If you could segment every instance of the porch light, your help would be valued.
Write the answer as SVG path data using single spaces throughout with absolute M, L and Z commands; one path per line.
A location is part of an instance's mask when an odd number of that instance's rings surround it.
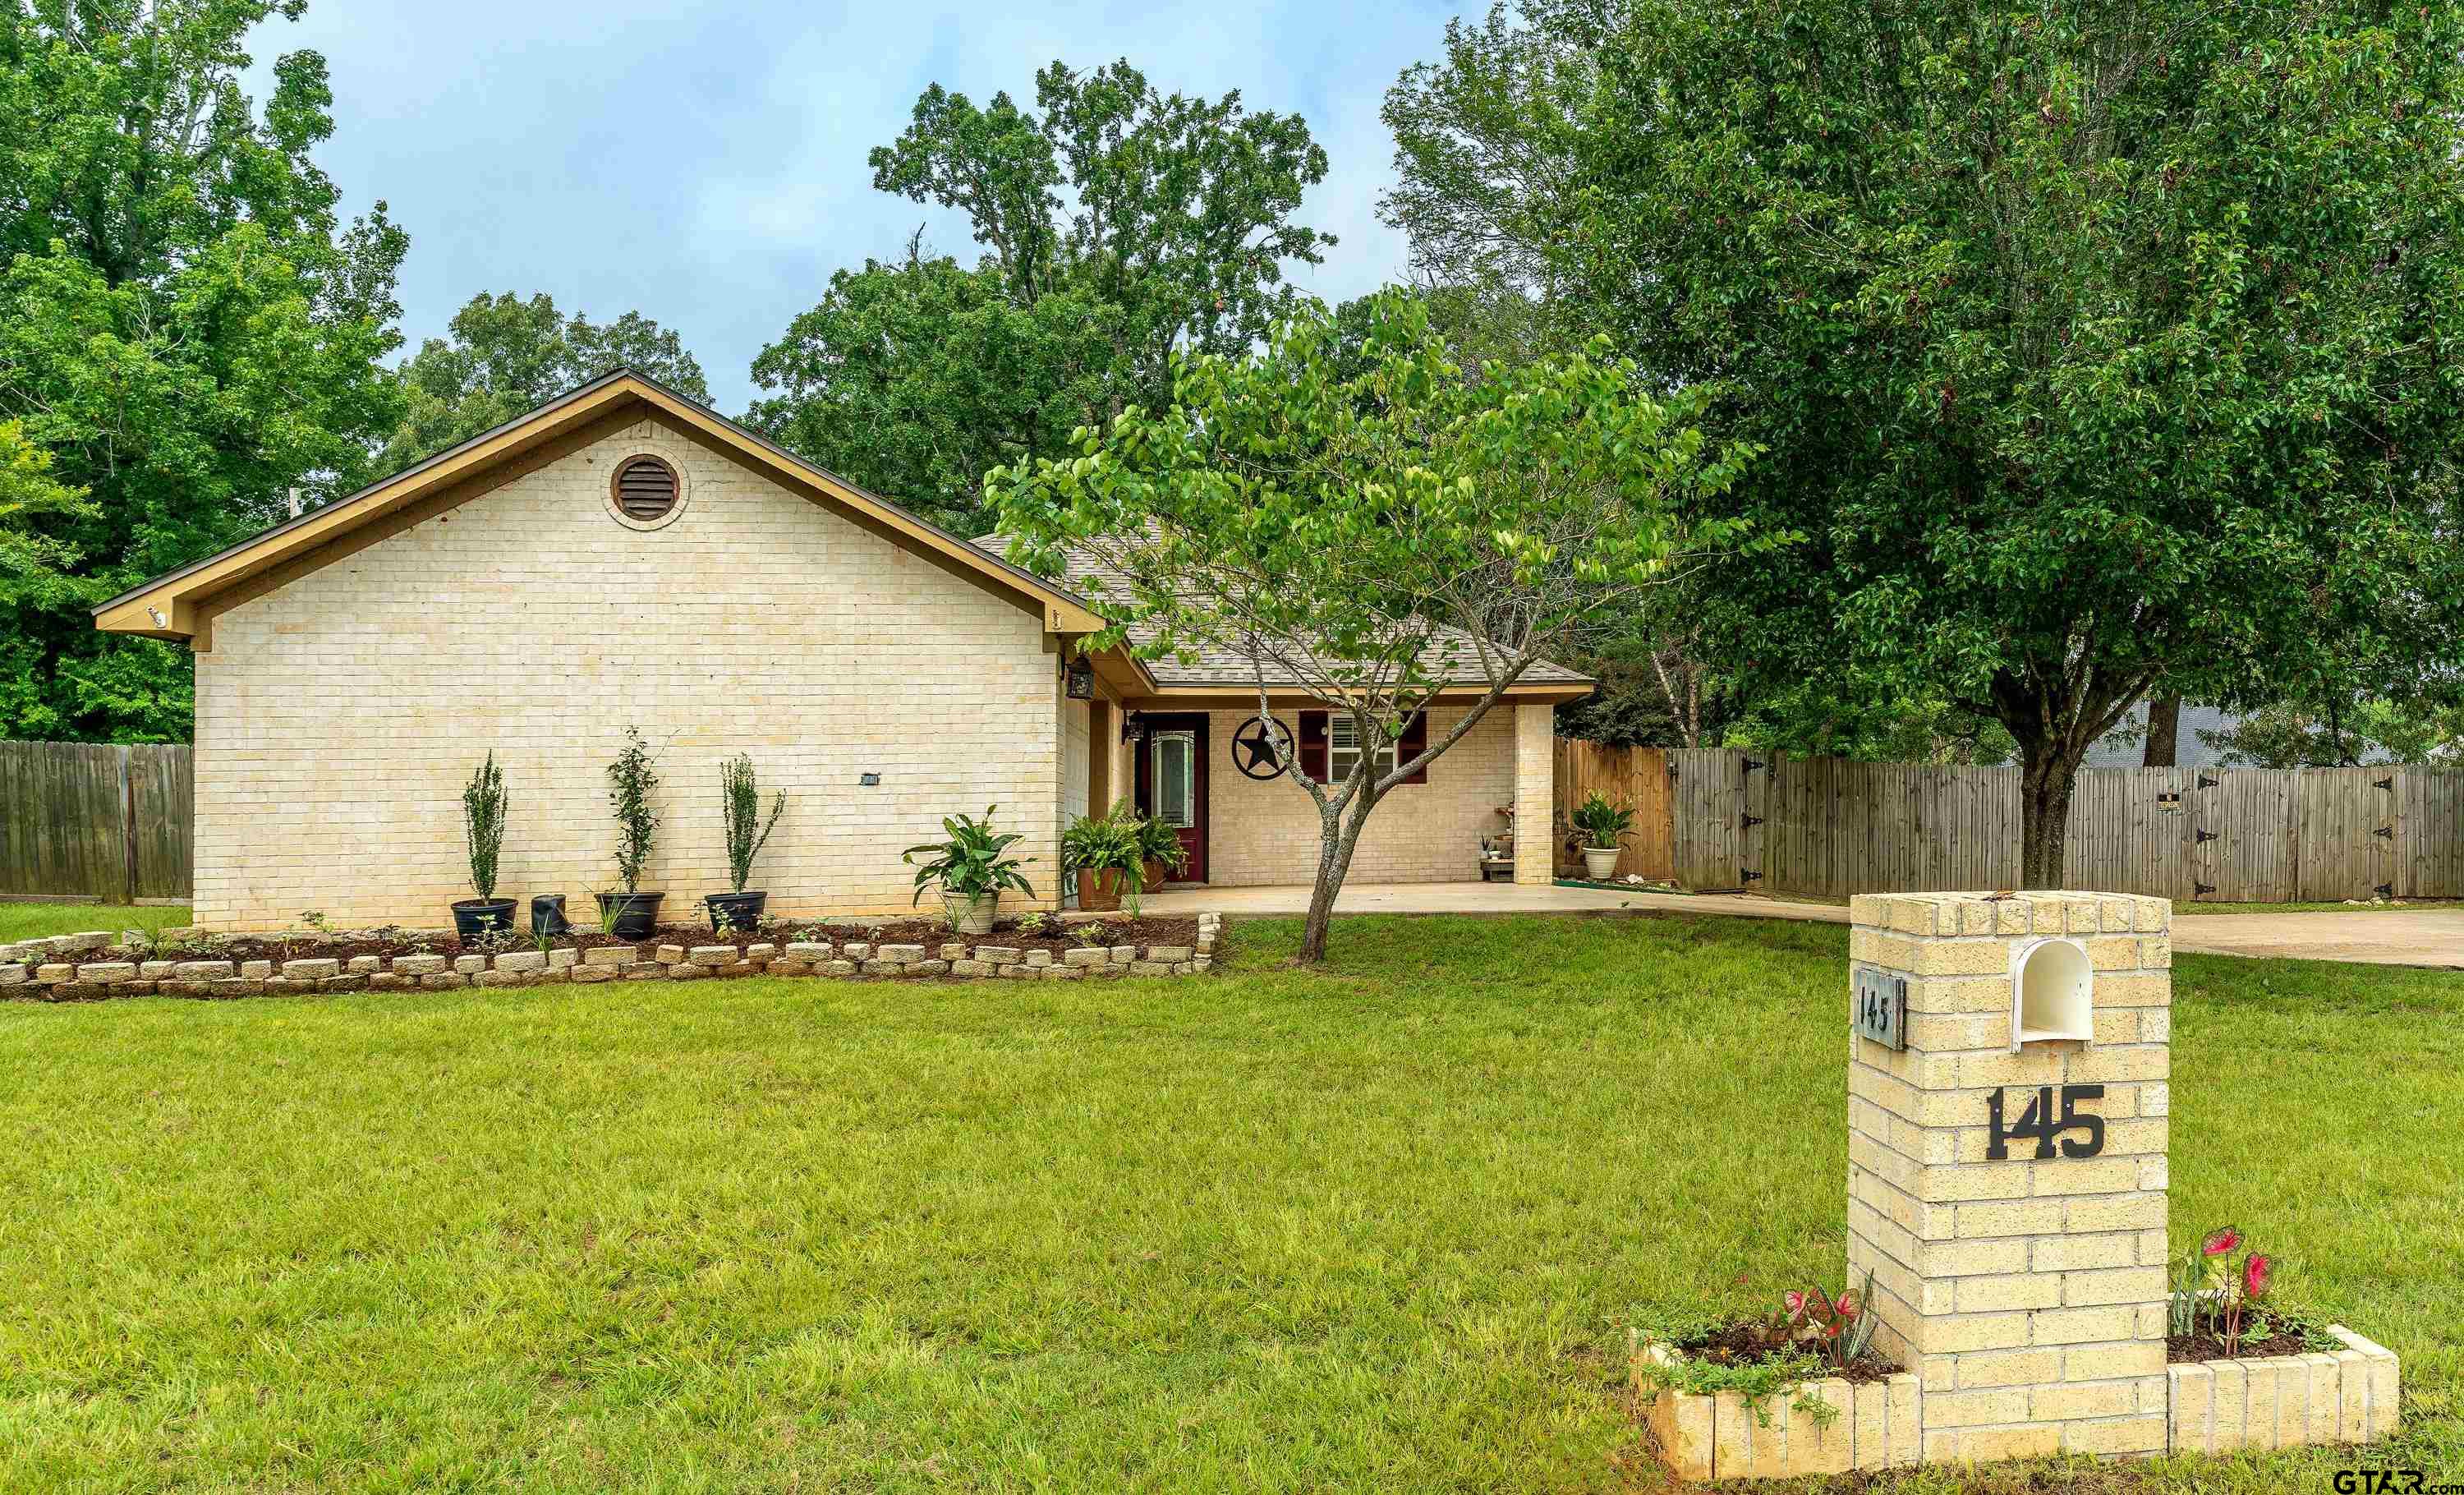
M 1125 743 L 1134 743 L 1142 740 L 1145 735 L 1145 724 L 1143 713 L 1133 710 L 1124 714 L 1120 739 Z
M 1069 699 L 1091 700 L 1094 695 L 1094 677 L 1090 663 L 1082 658 L 1069 663 L 1065 670 L 1066 696 Z

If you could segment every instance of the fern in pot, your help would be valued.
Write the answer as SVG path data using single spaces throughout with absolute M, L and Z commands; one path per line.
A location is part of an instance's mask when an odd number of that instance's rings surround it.
M 1598 792 L 1592 793 L 1570 818 L 1582 838 L 1582 855 L 1590 881 L 1605 882 L 1613 879 L 1625 837 L 1631 832 L 1637 815 L 1633 807 L 1613 802 Z
M 721 764 L 722 802 L 732 892 L 708 895 L 704 900 L 714 933 L 730 934 L 755 930 L 766 905 L 766 890 L 746 890 L 752 864 L 769 837 L 784 808 L 784 791 L 777 792 L 764 819 L 754 766 L 749 755 L 741 755 Z
M 902 853 L 902 862 L 917 867 L 913 902 L 920 902 L 923 891 L 937 885 L 952 931 L 964 934 L 989 934 L 994 925 L 1001 892 L 1009 889 L 1033 897 L 1033 889 L 1018 869 L 1032 859 L 1006 858 L 1001 853 L 1024 837 L 1018 833 L 996 833 L 991 821 L 998 806 L 989 806 L 981 820 L 962 814 L 943 819 L 946 839 L 911 846 Z
M 619 832 L 615 858 L 623 890 L 597 893 L 605 930 L 620 939 L 638 940 L 649 936 L 655 928 L 663 892 L 639 890 L 639 883 L 654 844 L 660 818 L 650 805 L 650 796 L 660 781 L 654 768 L 655 759 L 637 727 L 627 727 L 627 745 L 607 767 L 610 807 Z
M 508 802 L 501 770 L 494 762 L 492 750 L 467 783 L 462 795 L 466 841 L 472 885 L 477 896 L 453 902 L 451 908 L 457 937 L 465 941 L 511 932 L 516 899 L 495 897 Z

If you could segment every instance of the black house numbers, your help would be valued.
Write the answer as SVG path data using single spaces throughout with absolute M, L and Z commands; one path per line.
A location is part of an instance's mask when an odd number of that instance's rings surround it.
M 1989 1161 L 2008 1160 L 2011 1140 L 2034 1138 L 2035 1159 L 2054 1159 L 2058 1137 L 2060 1156 L 2072 1158 L 2091 1157 L 2101 1154 L 2105 1139 L 2102 1116 L 2078 1113 L 2078 1103 L 2103 1098 L 2103 1085 L 2063 1085 L 2058 1088 L 2058 1114 L 2056 1110 L 2057 1087 L 2040 1085 L 2014 1124 L 2005 1125 L 2007 1088 L 1997 1088 L 1988 1097 L 1989 1143 L 1986 1156 Z M 2074 1139 L 2062 1133 L 2081 1130 L 2085 1136 Z
M 1906 978 L 1860 968 L 1853 974 L 1853 1028 L 1856 1033 L 1894 1050 L 1905 1049 Z

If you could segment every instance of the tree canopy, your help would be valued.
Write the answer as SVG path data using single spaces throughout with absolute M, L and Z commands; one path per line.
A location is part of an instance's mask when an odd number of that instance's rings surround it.
M 987 527 L 980 483 L 990 468 L 1064 451 L 1074 427 L 1106 423 L 1133 404 L 1156 410 L 1170 402 L 1171 358 L 1177 347 L 1224 355 L 1249 348 L 1291 303 L 1286 262 L 1316 263 L 1332 238 L 1291 221 L 1305 189 L 1325 178 L 1327 159 L 1299 116 L 1248 111 L 1236 91 L 1213 100 L 1160 94 L 1127 60 L 1081 73 L 1056 62 L 1037 74 L 1035 111 L 1000 93 L 985 106 L 934 85 L 917 100 L 910 129 L 869 156 L 876 188 L 963 213 L 982 253 L 973 267 L 926 251 L 919 231 L 903 259 L 837 273 L 820 304 L 797 319 L 754 363 L 756 384 L 777 393 L 755 403 L 748 423 L 819 464 L 974 534 Z
M 1809 544 L 1705 569 L 1701 616 L 1740 679 L 1854 704 L 1940 700 L 2006 729 L 2025 769 L 2027 881 L 2061 880 L 2061 825 L 2080 755 L 2151 690 L 2246 706 L 2343 675 L 2397 681 L 2453 652 L 2463 591 L 2453 462 L 2464 389 L 2450 354 L 2464 327 L 2458 179 L 2464 33 L 2455 7 L 2193 3 L 2046 13 L 1976 4 L 1641 5 L 1581 0 L 1529 7 L 1533 26 L 1597 80 L 1573 106 L 1526 110 L 1526 127 L 1572 187 L 1521 219 L 1557 285 L 1660 379 L 1717 393 L 1710 420 L 1771 450 L 1739 486 L 1743 512 Z
M 405 414 L 377 459 L 379 472 L 393 472 L 496 426 L 618 366 L 627 366 L 700 403 L 711 398 L 700 367 L 673 332 L 631 310 L 603 326 L 578 312 L 565 317 L 544 292 L 525 300 L 510 293 L 477 295 L 452 317 L 447 338 L 427 340 L 399 371 L 405 393 Z
M 346 227 L 337 220 L 338 192 L 308 155 L 332 130 L 324 61 L 311 51 L 280 56 L 261 115 L 239 87 L 246 33 L 272 14 L 298 15 L 298 0 L 167 0 L 143 7 L 95 0 L 41 0 L 0 10 L 0 415 L 52 458 L 41 479 L 85 497 L 20 513 L 15 533 L 47 552 L 51 575 L 0 575 L 0 736 L 183 741 L 191 734 L 192 674 L 185 652 L 153 641 L 97 633 L 86 608 L 139 580 L 196 559 L 284 515 L 294 490 L 313 503 L 363 481 L 372 448 L 397 419 L 401 395 L 379 361 L 397 346 L 394 275 L 407 245 L 383 207 Z
M 1364 751 L 1339 782 L 1288 774 L 1321 818 L 1321 855 L 1302 958 L 1322 959 L 1329 915 L 1363 825 L 1382 797 L 1463 737 L 1535 661 L 1580 640 L 1668 578 L 1680 561 L 1720 548 L 1771 549 L 1744 523 L 1704 515 L 1753 453 L 1708 440 L 1694 423 L 1696 399 L 1655 400 L 1631 363 L 1588 352 L 1467 370 L 1456 363 L 1419 298 L 1389 292 L 1353 316 L 1357 339 L 1324 307 L 1308 302 L 1254 353 L 1183 355 L 1168 410 L 1130 407 L 1113 422 L 1074 431 L 1076 454 L 1023 462 L 991 473 L 988 488 L 1015 559 L 1052 575 L 1074 549 L 1119 582 L 1090 582 L 1112 627 L 1095 644 L 1131 640 L 1151 658 L 1207 648 L 1248 660 L 1264 716 L 1289 682 L 1353 721 Z M 1450 680 L 1473 693 L 1461 716 L 1430 724 L 1424 750 L 1386 768 L 1378 758 Z

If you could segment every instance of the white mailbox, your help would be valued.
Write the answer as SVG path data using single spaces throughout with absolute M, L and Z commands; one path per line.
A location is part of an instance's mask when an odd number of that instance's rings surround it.
M 2059 1040 L 2091 1041 L 2094 1033 L 2093 969 L 2084 942 L 2073 938 L 2053 937 L 2013 944 L 2012 959 L 2012 1033 L 2009 1049 L 2016 1053 L 2027 1044 Z

